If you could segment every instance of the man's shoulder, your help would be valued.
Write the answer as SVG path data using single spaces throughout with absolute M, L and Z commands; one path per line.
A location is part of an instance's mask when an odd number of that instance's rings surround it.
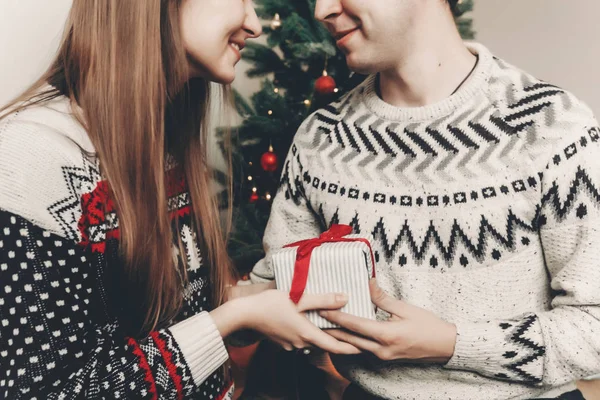
M 554 84 L 538 78 L 533 75 L 496 57 L 496 70 L 490 81 L 489 97 L 496 110 L 497 122 L 512 133 L 528 132 L 530 137 L 544 140 L 557 141 L 568 140 L 564 138 L 573 135 L 579 136 L 584 135 L 592 129 L 597 128 L 598 124 L 591 109 L 572 92 Z
M 511 119 L 515 120 L 528 115 L 532 115 L 541 110 L 554 109 L 557 118 L 574 113 L 593 118 L 593 114 L 587 105 L 574 94 L 568 90 L 552 83 L 541 79 L 501 59 L 495 57 L 496 67 L 496 72 L 490 80 L 490 90 L 494 104 L 501 106 L 505 112 L 509 114 Z
M 364 92 L 366 83 L 363 82 L 337 100 L 315 111 L 304 120 L 298 131 L 298 135 L 314 135 L 326 133 L 327 134 L 331 133 L 339 122 L 356 112 L 360 98 Z

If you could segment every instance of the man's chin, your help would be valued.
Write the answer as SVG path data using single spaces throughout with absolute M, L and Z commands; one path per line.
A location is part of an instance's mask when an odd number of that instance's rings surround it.
M 369 75 L 378 72 L 377 68 L 374 64 L 358 58 L 351 55 L 347 55 L 346 59 L 347 65 L 351 71 L 363 75 Z

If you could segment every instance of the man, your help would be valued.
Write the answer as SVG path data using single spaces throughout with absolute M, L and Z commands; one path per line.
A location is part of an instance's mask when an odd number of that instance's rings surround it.
M 371 77 L 341 100 L 311 115 L 299 129 L 287 160 L 264 240 L 267 257 L 256 265 L 251 278 L 256 282 L 274 279 L 268 254 L 290 242 L 316 236 L 333 223 L 350 224 L 356 233 L 371 234 L 377 261 L 377 284 L 372 284 L 373 302 L 382 310 L 377 321 L 364 320 L 334 311 L 323 315 L 347 329 L 329 333 L 365 351 L 359 356 L 333 358 L 336 368 L 353 383 L 356 398 L 417 399 L 522 399 L 578 395 L 572 381 L 600 372 L 600 129 L 590 110 L 570 93 L 541 81 L 495 57 L 482 45 L 462 43 L 446 0 L 317 0 L 315 16 L 332 32 L 352 69 Z

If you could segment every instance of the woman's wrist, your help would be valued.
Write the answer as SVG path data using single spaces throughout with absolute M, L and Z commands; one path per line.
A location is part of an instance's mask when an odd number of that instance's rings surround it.
M 242 315 L 241 318 L 241 329 L 259 330 L 255 329 L 261 324 L 261 306 L 259 300 L 262 297 L 260 293 L 249 295 L 236 299 L 238 309 Z
M 212 311 L 210 313 L 217 328 L 224 338 L 239 330 L 251 328 L 253 316 L 252 308 L 253 296 L 248 297 L 236 298 L 229 301 Z
M 228 287 L 228 292 L 227 301 L 260 293 L 264 291 L 272 289 L 276 289 L 275 281 L 269 283 L 251 284 L 247 284 L 235 285 Z

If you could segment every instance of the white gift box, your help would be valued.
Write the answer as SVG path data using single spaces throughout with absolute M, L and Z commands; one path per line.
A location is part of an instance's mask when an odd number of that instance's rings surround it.
M 373 271 L 375 267 L 372 261 L 372 254 L 370 246 L 371 238 L 358 235 L 346 235 L 343 239 L 366 239 L 369 244 L 362 241 L 344 242 L 332 242 L 324 243 L 314 249 L 310 257 L 310 265 L 304 293 L 309 294 L 343 293 L 349 296 L 348 302 L 340 311 L 368 319 L 376 319 L 375 312 L 375 306 L 371 301 L 369 286 L 370 279 L 374 276 Z M 290 293 L 296 263 L 297 247 L 289 247 L 273 252 L 272 259 L 277 289 Z M 306 311 L 306 317 L 318 327 L 324 329 L 340 327 L 319 316 L 318 311 Z

